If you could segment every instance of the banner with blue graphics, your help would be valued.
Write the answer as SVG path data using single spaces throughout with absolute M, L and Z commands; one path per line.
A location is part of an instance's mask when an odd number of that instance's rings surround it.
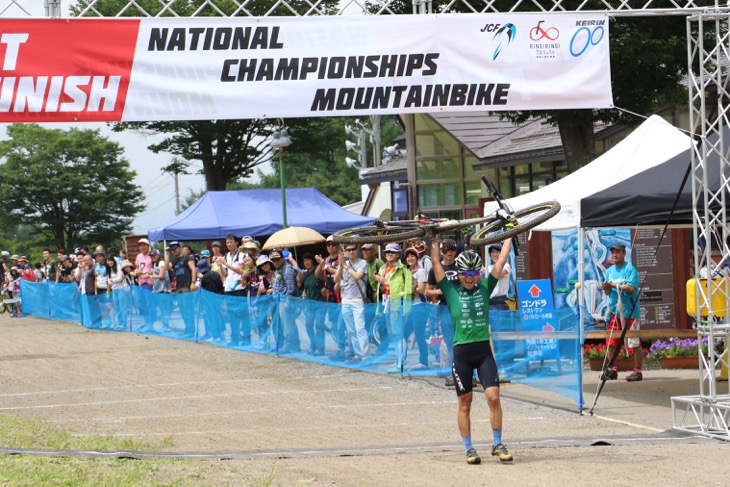
M 292 297 L 272 295 L 253 298 L 218 295 L 204 291 L 181 294 L 154 293 L 136 286 L 96 296 L 80 295 L 75 284 L 37 283 L 22 281 L 21 286 L 23 314 L 83 324 L 85 328 L 115 332 L 133 332 L 199 342 L 250 352 L 283 355 L 302 360 L 375 372 L 402 374 L 404 378 L 415 376 L 445 377 L 451 375 L 451 358 L 453 351 L 453 327 L 447 307 L 422 303 L 411 306 L 391 306 L 386 311 L 380 303 L 350 306 Z M 490 311 L 493 347 L 502 379 L 523 383 L 571 398 L 582 408 L 579 324 L 574 311 L 568 308 L 553 311 L 555 330 L 549 333 L 532 331 L 523 325 L 519 311 Z M 530 354 L 530 340 L 543 338 L 554 340 L 558 354 L 538 360 Z

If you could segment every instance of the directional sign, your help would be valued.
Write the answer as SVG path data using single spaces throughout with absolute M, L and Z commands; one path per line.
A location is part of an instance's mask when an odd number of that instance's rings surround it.
M 527 281 L 517 281 L 517 289 L 522 328 L 524 331 L 541 332 L 552 332 L 556 330 L 557 326 L 554 310 L 554 304 L 551 284 L 550 280 L 529 280 Z M 558 347 L 557 340 L 551 339 L 538 339 L 526 339 L 527 356 L 541 359 L 558 358 Z

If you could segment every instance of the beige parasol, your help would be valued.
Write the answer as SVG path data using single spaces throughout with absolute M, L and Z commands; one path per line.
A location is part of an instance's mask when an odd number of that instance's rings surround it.
M 322 242 L 325 241 L 325 237 L 316 231 L 305 227 L 299 227 L 293 226 L 280 230 L 275 233 L 267 240 L 262 248 L 264 250 L 269 250 L 273 248 L 279 248 L 294 247 Z

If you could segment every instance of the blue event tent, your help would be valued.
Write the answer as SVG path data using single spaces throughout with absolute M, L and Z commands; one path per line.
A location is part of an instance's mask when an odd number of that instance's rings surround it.
M 245 235 L 260 236 L 270 235 L 283 228 L 281 189 L 254 189 L 233 191 L 209 191 L 200 199 L 171 221 L 160 227 L 149 230 L 148 235 L 150 241 L 223 239 L 230 233 L 240 237 Z M 341 207 L 314 188 L 293 188 L 286 190 L 287 222 L 288 226 L 300 226 L 310 228 L 324 234 L 330 234 L 340 230 L 369 224 L 376 219 L 353 214 Z

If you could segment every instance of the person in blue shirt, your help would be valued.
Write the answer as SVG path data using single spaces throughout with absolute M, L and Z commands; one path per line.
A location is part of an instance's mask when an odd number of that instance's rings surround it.
M 638 330 L 640 322 L 639 287 L 639 274 L 635 267 L 626 262 L 626 248 L 624 244 L 616 242 L 610 248 L 611 258 L 614 264 L 607 269 L 604 283 L 601 287 L 605 294 L 609 296 L 609 307 L 611 314 L 608 326 L 608 331 L 616 331 L 620 334 L 624 325 L 630 330 Z M 643 351 L 640 338 L 627 338 L 626 342 L 627 348 L 633 349 L 634 365 L 634 371 L 625 378 L 628 382 L 642 381 L 643 377 L 642 373 Z M 607 340 L 607 356 L 612 357 L 619 344 L 619 338 L 612 335 Z M 606 369 L 602 374 L 601 378 L 605 380 L 614 380 L 619 377 L 616 364 L 610 369 Z

